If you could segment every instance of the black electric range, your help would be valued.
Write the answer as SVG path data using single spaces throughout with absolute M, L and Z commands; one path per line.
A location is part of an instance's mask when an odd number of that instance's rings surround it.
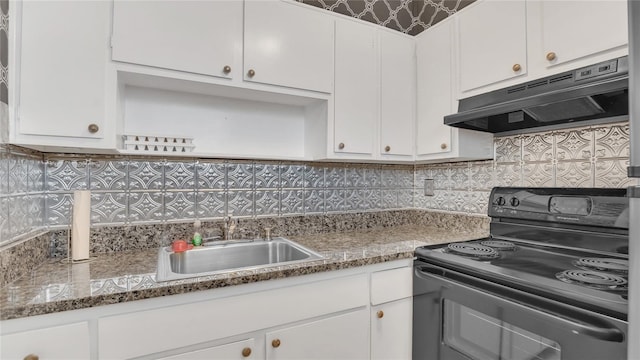
M 538 356 L 535 350 L 521 350 L 545 344 L 540 353 L 550 353 L 550 359 L 559 358 L 561 346 L 564 342 L 564 353 L 578 356 L 595 355 L 605 350 L 622 356 L 625 350 L 628 307 L 628 279 L 629 207 L 625 189 L 604 189 L 532 188 L 498 187 L 491 192 L 488 214 L 491 218 L 490 237 L 468 241 L 419 247 L 416 251 L 414 270 L 414 337 L 439 331 L 441 338 L 426 346 L 414 343 L 414 355 L 444 359 L 475 358 L 484 359 L 483 352 L 489 351 L 487 357 L 504 356 L 502 348 L 496 350 L 485 340 L 464 339 L 464 328 L 472 328 L 473 319 L 483 319 L 486 334 L 492 334 L 491 323 L 502 332 L 514 324 L 522 325 L 508 335 L 500 336 L 501 342 L 526 334 L 520 342 L 528 343 L 523 347 L 516 342 L 506 347 L 511 351 L 523 351 L 528 356 Z M 527 331 L 534 331 L 541 336 L 565 328 L 568 335 L 557 334 L 555 341 L 531 341 L 537 337 Z M 581 341 L 597 339 L 593 348 L 576 346 L 576 335 L 585 336 Z M 459 339 L 447 345 L 447 333 L 457 329 Z M 460 344 L 467 344 L 467 350 L 461 350 L 453 351 Z M 467 351 L 467 357 L 454 355 Z

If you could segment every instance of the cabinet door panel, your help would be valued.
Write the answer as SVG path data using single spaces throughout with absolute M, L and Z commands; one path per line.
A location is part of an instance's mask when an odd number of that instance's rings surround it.
M 452 30 L 452 22 L 441 24 L 420 35 L 417 44 L 417 57 L 418 61 L 417 74 L 418 84 L 417 97 L 418 101 L 417 126 L 417 155 L 437 154 L 451 151 L 452 128 L 444 124 L 444 116 L 450 114 L 454 111 L 452 104 L 453 91 L 452 86 L 452 50 L 451 46 Z M 441 148 L 442 143 L 446 145 L 445 149 Z
M 280 330 L 267 333 L 266 337 L 267 343 L 267 360 L 292 359 L 368 359 L 369 329 L 368 310 L 364 308 L 360 310 Z
M 115 60 L 208 75 L 231 78 L 234 73 L 238 73 L 242 70 L 233 68 L 227 73 L 223 72 L 225 66 L 234 67 L 234 49 L 242 46 L 242 2 L 226 0 L 220 1 L 137 1 L 118 0 L 114 1 L 113 49 L 112 58 Z
M 376 132 L 378 113 L 378 91 L 379 83 L 377 59 L 376 31 L 373 27 L 351 21 L 343 20 L 336 22 L 335 103 L 334 151 L 339 152 L 366 154 L 372 154 Z M 340 144 L 344 144 L 344 148 L 340 150 Z
M 413 304 L 412 297 L 372 307 L 371 312 L 371 359 L 411 359 L 412 351 L 412 310 Z
M 281 1 L 269 1 L 247 0 L 245 4 L 244 41 L 244 79 L 250 81 L 330 93 L 333 85 L 333 43 L 334 37 L 333 18 L 317 11 Z M 247 75 L 250 70 L 256 71 L 254 76 Z
M 525 0 L 513 0 L 511 1 L 486 1 L 476 4 L 457 15 L 457 31 L 459 50 L 458 54 L 460 81 L 460 91 L 463 92 L 526 74 L 527 70 L 526 13 Z M 514 64 L 520 65 L 520 70 L 514 71 Z
M 254 339 L 249 339 L 228 344 L 221 345 L 208 348 L 167 357 L 159 358 L 159 360 L 174 360 L 223 359 L 231 360 L 234 359 L 255 359 L 256 348 Z M 248 355 L 243 354 L 244 349 L 249 349 Z
M 619 0 L 603 1 L 541 1 L 541 21 L 543 54 L 537 54 L 542 58 L 552 52 L 556 54 L 556 60 L 550 61 L 545 59 L 544 63 L 549 67 L 571 61 L 626 45 L 628 41 L 627 24 L 627 2 Z
M 380 68 L 381 78 L 381 107 L 380 150 L 382 154 L 411 156 L 414 152 L 413 146 L 415 97 L 415 40 L 381 30 L 380 37 L 380 58 L 381 64 Z
M 100 1 L 89 1 L 47 2 L 25 1 L 22 5 L 19 104 L 19 130 L 21 134 L 95 138 L 104 138 L 104 131 L 92 133 L 88 130 L 89 124 L 95 124 L 104 129 L 105 115 L 105 106 L 106 66 L 108 59 L 108 47 L 110 6 L 108 2 Z
M 0 343 L 0 358 L 8 360 L 11 359 L 21 359 L 30 354 L 38 355 L 41 359 L 88 359 L 90 355 L 89 332 L 89 328 L 87 322 L 79 323 L 48 328 L 7 335 L 2 335 Z

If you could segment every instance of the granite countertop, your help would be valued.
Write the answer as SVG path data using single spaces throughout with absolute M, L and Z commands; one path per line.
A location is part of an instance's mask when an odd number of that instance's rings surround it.
M 73 265 L 59 259 L 51 259 L 34 270 L 28 275 L 0 289 L 0 320 L 6 320 L 136 300 L 288 277 L 360 266 L 413 257 L 415 248 L 423 245 L 465 240 L 487 236 L 486 231 L 463 232 L 428 226 L 403 225 L 395 227 L 358 231 L 289 236 L 288 238 L 323 255 L 326 259 L 287 265 L 235 272 L 164 282 L 155 282 L 158 249 L 98 254 L 88 263 Z

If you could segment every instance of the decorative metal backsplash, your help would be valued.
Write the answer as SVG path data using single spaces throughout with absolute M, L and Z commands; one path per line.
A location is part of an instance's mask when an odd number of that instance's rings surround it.
M 322 8 L 383 26 L 412 35 L 417 35 L 426 29 L 450 16 L 476 0 L 297 0 L 303 3 Z
M 635 180 L 627 177 L 626 169 L 629 164 L 629 124 L 625 123 L 495 138 L 495 160 L 427 165 L 416 166 L 416 170 L 414 203 L 417 208 L 478 213 L 486 214 L 490 190 L 495 186 L 553 187 L 591 187 L 622 188 L 632 185 Z M 425 179 L 435 179 L 435 196 L 431 197 L 424 196 L 422 187 Z
M 69 223 L 74 190 L 87 189 L 92 190 L 91 221 L 93 225 L 145 224 L 188 221 L 195 219 L 218 219 L 228 215 L 243 217 L 282 216 L 312 214 L 338 213 L 413 208 L 413 166 L 355 165 L 275 162 L 271 161 L 171 160 L 159 158 L 114 157 L 73 155 L 49 155 L 25 154 L 20 148 L 0 145 L 0 246 L 47 228 L 67 227 Z

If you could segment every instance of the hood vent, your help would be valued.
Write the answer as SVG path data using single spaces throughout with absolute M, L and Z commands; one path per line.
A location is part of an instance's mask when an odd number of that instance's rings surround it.
M 444 117 L 445 124 L 457 127 L 494 133 L 503 135 L 622 120 L 628 113 L 628 67 L 627 56 L 601 63 L 503 89 L 460 100 L 458 113 Z

